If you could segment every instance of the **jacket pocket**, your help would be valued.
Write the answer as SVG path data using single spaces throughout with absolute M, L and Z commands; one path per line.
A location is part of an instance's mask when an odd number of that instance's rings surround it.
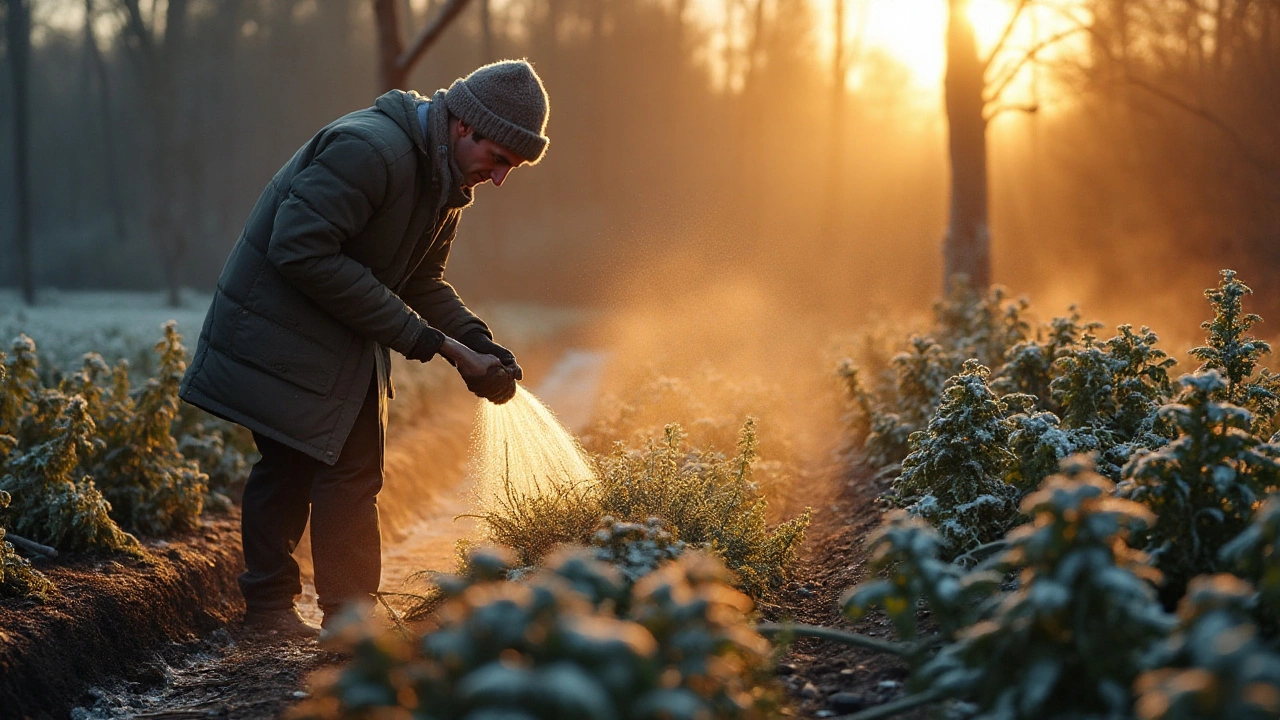
M 326 397 L 333 390 L 343 361 L 340 354 L 306 336 L 242 307 L 237 307 L 232 312 L 239 315 L 231 341 L 230 351 L 236 358 L 253 365 L 285 381 Z

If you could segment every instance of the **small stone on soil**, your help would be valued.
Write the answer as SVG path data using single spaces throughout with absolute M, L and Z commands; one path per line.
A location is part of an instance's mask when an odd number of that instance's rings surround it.
M 811 682 L 804 685 L 799 692 L 800 696 L 806 699 L 816 699 L 821 696 L 818 688 Z
M 792 664 L 783 662 L 776 665 L 776 674 L 780 676 L 789 676 L 795 674 L 797 667 Z
M 828 706 L 837 714 L 849 714 L 862 710 L 865 706 L 865 702 L 862 697 L 856 694 L 847 692 L 838 692 L 828 697 Z

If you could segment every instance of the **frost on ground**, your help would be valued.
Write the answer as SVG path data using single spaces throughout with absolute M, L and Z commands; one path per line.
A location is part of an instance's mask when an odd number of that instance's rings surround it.
M 197 338 L 212 295 L 187 291 L 183 293 L 181 307 L 168 307 L 163 292 L 75 291 L 41 290 L 35 306 L 25 306 L 18 291 L 11 289 L 0 289 L 0 339 L 5 347 L 20 333 L 25 333 L 36 342 L 43 363 L 61 368 L 78 368 L 83 353 L 98 352 L 110 364 L 125 358 L 136 373 L 153 373 L 156 355 L 151 348 L 163 334 L 162 325 L 170 319 L 176 321 L 179 333 L 191 343 Z

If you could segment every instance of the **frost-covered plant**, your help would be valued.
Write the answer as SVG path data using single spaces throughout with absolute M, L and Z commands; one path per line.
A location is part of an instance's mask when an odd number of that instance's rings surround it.
M 109 515 L 111 506 L 95 486 L 92 479 L 79 473 L 80 457 L 97 452 L 102 441 L 96 438 L 93 420 L 88 416 L 85 399 L 74 397 L 64 403 L 58 415 L 50 438 L 32 447 L 19 449 L 11 453 L 6 466 L 6 474 L 0 478 L 0 489 L 13 494 L 14 531 L 22 535 L 62 550 L 79 551 L 122 551 L 135 554 L 141 552 L 137 540 L 122 530 Z
M 906 639 L 915 639 L 917 632 L 916 612 L 921 608 L 928 610 L 943 638 L 952 639 L 958 630 L 980 618 L 982 602 L 994 596 L 1000 590 L 1000 575 L 986 571 L 970 571 L 939 558 L 944 546 L 936 531 L 924 522 L 899 509 L 888 514 L 882 524 L 866 541 L 870 556 L 868 572 L 878 577 L 848 589 L 841 600 L 842 613 L 855 622 L 874 607 L 882 607 L 892 621 L 899 635 Z
M 1034 398 L 1027 395 L 1007 395 L 1000 400 L 1011 410 L 1021 405 L 1021 412 L 1012 413 L 1004 422 L 1008 435 L 1008 447 L 1014 457 L 1005 474 L 1005 480 L 1022 494 L 1028 493 L 1038 486 L 1047 477 L 1057 472 L 1063 460 L 1080 451 L 1072 432 L 1061 427 L 1059 419 L 1051 412 L 1034 410 Z
M 594 558 L 615 566 L 628 583 L 634 583 L 663 564 L 681 556 L 688 545 L 682 541 L 678 540 L 666 529 L 665 524 L 660 518 L 654 517 L 643 523 L 618 522 L 611 516 L 605 516 L 590 540 Z
M 944 393 L 947 382 L 962 366 L 963 359 L 932 338 L 924 336 L 911 336 L 907 350 L 892 357 L 891 363 L 896 373 L 894 405 L 898 410 L 902 423 L 914 429 L 922 429 L 933 415 Z
M 1104 429 L 1120 439 L 1128 438 L 1149 427 L 1152 415 L 1169 393 L 1168 369 L 1177 362 L 1155 347 L 1158 337 L 1145 326 L 1136 335 L 1128 324 L 1118 327 L 1119 334 L 1101 344 L 1087 334 L 1083 339 L 1081 347 L 1058 360 L 1063 373 L 1051 383 L 1051 393 L 1062 409 L 1062 420 L 1068 427 Z
M 1159 668 L 1142 674 L 1136 681 L 1136 715 L 1143 720 L 1266 720 L 1280 717 L 1280 655 L 1262 641 L 1249 617 L 1256 596 L 1248 583 L 1229 574 L 1193 578 L 1179 608 L 1179 627 L 1157 652 Z
M 983 293 L 963 281 L 953 283 L 947 296 L 934 304 L 937 338 L 954 355 L 961 360 L 974 359 L 989 367 L 999 364 L 1011 348 L 1029 337 L 1030 325 L 1023 316 L 1030 305 L 1025 298 L 1007 300 L 1007 291 L 999 286 L 993 286 Z
M 1075 306 L 1071 306 L 1069 315 L 1053 318 L 1047 325 L 1037 329 L 1037 338 L 1029 338 L 1013 345 L 1005 354 L 1002 365 L 992 374 L 991 389 L 999 395 L 1023 394 L 1035 397 L 1039 409 L 1057 414 L 1062 409 L 1054 400 L 1050 389 L 1052 381 L 1059 375 L 1058 360 L 1078 348 L 1085 338 L 1094 338 L 1093 334 L 1103 326 L 1099 322 L 1082 323 L 1080 314 Z
M 114 424 L 104 428 L 105 451 L 89 469 L 114 509 L 113 515 L 124 527 L 151 535 L 161 535 L 195 527 L 202 508 L 207 478 L 195 461 L 184 458 L 170 430 L 179 410 L 178 389 L 185 367 L 185 351 L 173 321 L 164 325 L 164 337 L 155 347 L 159 360 L 159 374 L 145 385 Z
M 1080 717 L 1125 717 L 1132 703 L 1130 687 L 1142 668 L 1142 658 L 1169 630 L 1173 622 L 1162 610 L 1149 583 L 1154 573 L 1142 552 L 1131 549 L 1124 540 L 1130 530 L 1152 521 L 1151 513 L 1138 503 L 1112 497 L 1113 483 L 1090 470 L 1086 461 L 1072 461 L 1023 501 L 1022 510 L 1033 520 L 1008 534 L 1009 548 L 999 560 L 1006 567 L 1020 569 L 1019 584 L 988 618 L 960 631 L 957 642 L 947 646 L 923 665 L 913 679 L 936 692 L 962 696 L 976 704 L 981 717 L 1003 720 Z
M 1136 335 L 1129 325 L 1118 327 L 1119 334 L 1103 343 L 1088 335 L 1084 336 L 1079 347 L 1058 360 L 1061 373 L 1051 384 L 1052 396 L 1062 409 L 1061 420 L 1078 452 L 1095 452 L 1099 471 L 1117 481 L 1121 469 L 1135 449 L 1160 447 L 1166 440 L 1158 423 L 1157 409 L 1171 396 L 1168 369 L 1177 362 L 1155 347 L 1158 337 L 1145 326 Z
M 1158 516 L 1154 525 L 1141 536 L 1168 581 L 1163 595 L 1172 600 L 1180 596 L 1191 576 L 1219 571 L 1218 551 L 1248 527 L 1255 507 L 1268 488 L 1280 484 L 1280 447 L 1264 444 L 1249 432 L 1251 417 L 1247 410 L 1216 400 L 1227 384 L 1215 369 L 1193 375 L 1184 375 L 1179 381 L 1185 389 L 1179 403 L 1165 405 L 1160 412 L 1177 430 L 1178 438 L 1158 450 L 1137 453 L 1125 468 L 1117 495 L 1142 503 Z
M 12 544 L 5 540 L 6 531 L 4 525 L 0 522 L 0 599 L 9 598 L 32 598 L 44 601 L 54 589 L 52 583 L 42 574 L 31 566 L 29 561 L 16 553 Z M 0 511 L 6 510 L 12 498 L 7 492 L 0 490 Z
M 347 718 L 396 715 L 448 719 L 493 717 L 522 718 L 744 718 L 763 717 L 773 701 L 763 683 L 768 673 L 768 645 L 748 624 L 749 599 L 727 586 L 724 568 L 703 554 L 691 553 L 650 574 L 629 589 L 616 569 L 580 555 L 561 555 L 526 582 L 505 581 L 501 559 L 475 556 L 469 566 L 492 569 L 493 573 L 445 580 L 447 599 L 438 612 L 438 628 L 411 642 L 389 635 L 373 636 L 365 626 L 347 628 L 345 634 L 354 651 L 351 661 L 316 680 L 314 697 L 293 713 L 295 718 Z
M 975 360 L 968 360 L 960 373 L 947 381 L 943 402 L 925 430 L 911 435 L 911 452 L 903 462 L 902 474 L 893 482 L 891 491 L 894 502 L 933 525 L 940 535 L 948 558 L 1004 535 L 1017 516 L 1018 491 L 1002 479 L 1013 457 L 1007 447 L 1008 435 L 1003 419 L 1005 409 L 985 384 L 990 371 Z
M 189 404 L 182 403 L 172 431 L 182 456 L 197 463 L 201 471 L 208 476 L 207 485 L 206 508 L 215 510 L 229 507 L 230 503 L 239 501 L 251 467 L 258 457 L 252 434 L 245 428 L 209 414 Z
M 1252 582 L 1256 586 L 1259 597 L 1256 607 L 1264 631 L 1271 637 L 1280 632 L 1280 494 L 1272 494 L 1254 514 L 1254 518 L 1247 528 L 1222 548 L 1218 559 L 1221 566 Z
M 769 530 L 766 517 L 768 504 L 753 480 L 752 467 L 757 455 L 754 421 L 749 418 L 742 428 L 736 456 L 688 449 L 680 426 L 668 425 L 662 442 L 650 440 L 644 450 L 631 450 L 619 443 L 611 454 L 596 458 L 597 480 L 594 484 L 547 481 L 534 491 L 524 492 L 509 488 L 493 508 L 478 514 L 489 530 L 490 541 L 515 549 L 523 566 L 535 565 L 561 543 L 589 544 L 603 515 L 621 522 L 642 523 L 658 517 L 677 540 L 716 553 L 738 577 L 739 587 L 758 598 L 785 583 L 811 517 L 808 511 Z
M 1273 422 L 1280 407 L 1280 377 L 1264 368 L 1254 377 L 1261 356 L 1271 352 L 1270 345 L 1248 334 L 1252 327 L 1263 319 L 1259 315 L 1243 312 L 1243 298 L 1253 291 L 1238 278 L 1233 270 L 1225 269 L 1220 272 L 1222 279 L 1218 287 L 1205 290 L 1205 295 L 1214 311 L 1214 318 L 1200 325 L 1207 331 L 1206 345 L 1194 348 L 1188 353 L 1202 362 L 1198 370 L 1219 369 L 1227 382 L 1219 399 L 1244 407 L 1254 413 L 1260 434 L 1270 435 L 1274 429 Z
M 4 368 L 4 372 L 0 376 L 0 434 L 6 434 L 22 440 L 20 422 L 27 413 L 29 405 L 33 403 L 41 387 L 38 371 L 39 363 L 34 342 L 25 335 L 19 335 L 11 344 L 11 357 L 0 352 L 0 363 Z

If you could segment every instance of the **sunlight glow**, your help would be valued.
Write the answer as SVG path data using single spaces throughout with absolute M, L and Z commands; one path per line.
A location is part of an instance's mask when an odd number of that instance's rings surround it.
M 911 86 L 918 93 L 935 98 L 941 89 L 946 67 L 945 51 L 948 8 L 947 0 L 846 0 L 844 37 L 847 47 L 860 48 L 863 56 L 879 53 L 902 65 L 909 73 Z M 1022 12 L 991 69 L 990 80 L 998 80 L 1009 67 L 1036 45 L 1079 24 L 1080 4 L 1071 0 L 1062 0 L 1051 7 L 1033 2 Z M 981 57 L 986 57 L 1000 40 L 1014 14 L 1016 3 L 1012 0 L 972 0 L 966 15 L 974 27 Z M 819 47 L 830 55 L 834 46 L 834 14 L 831 0 L 815 0 Z M 1030 63 L 1023 67 L 1005 97 L 1007 103 L 1028 103 L 1034 93 Z M 1042 58 L 1060 57 L 1079 48 L 1079 43 L 1068 39 L 1042 49 L 1038 56 Z M 864 79 L 861 75 L 856 59 L 852 64 L 848 81 L 850 88 L 856 90 Z

